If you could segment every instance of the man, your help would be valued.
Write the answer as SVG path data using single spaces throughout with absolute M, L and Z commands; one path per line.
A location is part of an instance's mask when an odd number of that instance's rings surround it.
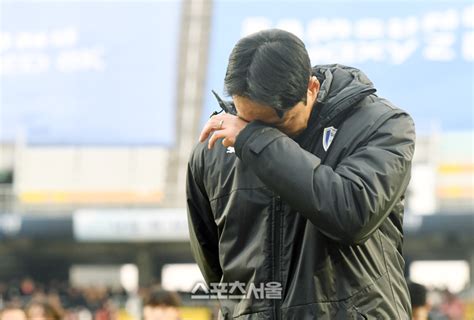
M 404 261 L 401 254 L 403 201 L 409 178 L 415 138 L 414 125 L 408 114 L 376 95 L 372 84 L 360 70 L 340 65 L 328 65 L 312 67 L 303 42 L 290 33 L 279 30 L 267 30 L 243 38 L 235 46 L 230 56 L 225 79 L 225 89 L 233 99 L 236 114 L 224 113 L 212 116 L 203 129 L 200 139 L 190 158 L 187 175 L 187 199 L 192 251 L 208 285 L 229 293 L 243 282 L 245 298 L 220 298 L 222 318 L 228 319 L 409 319 L 411 314 L 409 297 L 403 273 Z M 281 296 L 269 296 L 247 292 L 263 283 L 265 289 L 276 283 L 281 285 Z
M 430 306 L 427 299 L 427 289 L 422 285 L 418 283 L 413 282 L 409 281 L 408 284 L 409 291 L 412 310 L 412 320 L 428 320 L 429 318 Z
M 153 289 L 149 294 L 144 301 L 143 314 L 143 320 L 180 320 L 181 318 L 179 310 L 180 303 L 180 299 L 178 295 L 174 292 L 170 292 L 160 289 Z

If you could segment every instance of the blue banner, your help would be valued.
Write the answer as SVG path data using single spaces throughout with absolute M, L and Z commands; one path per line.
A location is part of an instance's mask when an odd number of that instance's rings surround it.
M 205 109 L 202 122 L 218 107 L 209 90 L 223 91 L 223 82 L 229 54 L 237 41 L 244 36 L 266 28 L 280 28 L 294 33 L 305 42 L 313 65 L 319 64 L 336 63 L 354 66 L 364 71 L 374 83 L 379 95 L 388 99 L 401 108 L 405 109 L 414 117 L 418 132 L 429 132 L 434 128 L 444 130 L 473 130 L 474 7 L 471 2 L 447 1 L 440 2 L 428 1 L 328 1 L 218 1 L 214 5 Z
M 173 145 L 175 137 L 175 105 L 181 1 L 0 1 L 0 58 L 1 96 L 0 105 L 0 142 L 11 142 L 23 135 L 29 144 L 40 145 Z

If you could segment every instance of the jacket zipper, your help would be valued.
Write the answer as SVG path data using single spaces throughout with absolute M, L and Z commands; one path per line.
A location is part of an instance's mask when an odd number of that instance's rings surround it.
M 273 243 L 274 244 L 273 253 L 273 281 L 280 283 L 282 283 L 280 276 L 281 267 L 280 262 L 280 258 L 281 252 L 280 248 L 281 244 L 281 216 L 282 202 L 280 196 L 275 197 L 274 214 Z M 274 299 L 274 309 L 275 319 L 277 320 L 281 319 L 280 308 L 281 304 L 281 300 L 283 297 L 283 289 L 282 287 L 281 298 L 279 299 Z

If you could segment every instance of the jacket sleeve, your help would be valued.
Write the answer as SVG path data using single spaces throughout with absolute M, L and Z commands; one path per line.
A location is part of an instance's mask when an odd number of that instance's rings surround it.
M 322 164 L 318 157 L 302 148 L 293 140 L 277 129 L 256 121 L 251 123 L 238 134 L 235 146 L 236 155 L 247 165 L 251 167 L 256 174 L 268 187 L 281 196 L 283 200 L 309 220 L 323 233 L 331 239 L 350 245 L 363 243 L 376 230 L 405 192 L 410 178 L 411 160 L 413 155 L 415 135 L 413 120 L 405 113 L 391 111 L 373 125 L 368 136 L 353 153 L 344 158 L 335 169 Z
M 186 182 L 187 210 L 188 214 L 188 223 L 191 247 L 192 253 L 201 271 L 208 286 L 212 282 L 219 282 L 222 274 L 218 257 L 218 236 L 217 227 L 214 221 L 208 198 L 202 182 L 202 177 L 201 173 L 203 168 L 195 159 L 197 157 L 195 149 L 188 163 Z

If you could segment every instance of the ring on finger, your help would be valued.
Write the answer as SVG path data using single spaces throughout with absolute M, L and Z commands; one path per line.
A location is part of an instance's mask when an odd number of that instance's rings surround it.
M 224 120 L 220 120 L 218 127 L 219 130 L 222 129 L 223 124 L 224 122 Z

